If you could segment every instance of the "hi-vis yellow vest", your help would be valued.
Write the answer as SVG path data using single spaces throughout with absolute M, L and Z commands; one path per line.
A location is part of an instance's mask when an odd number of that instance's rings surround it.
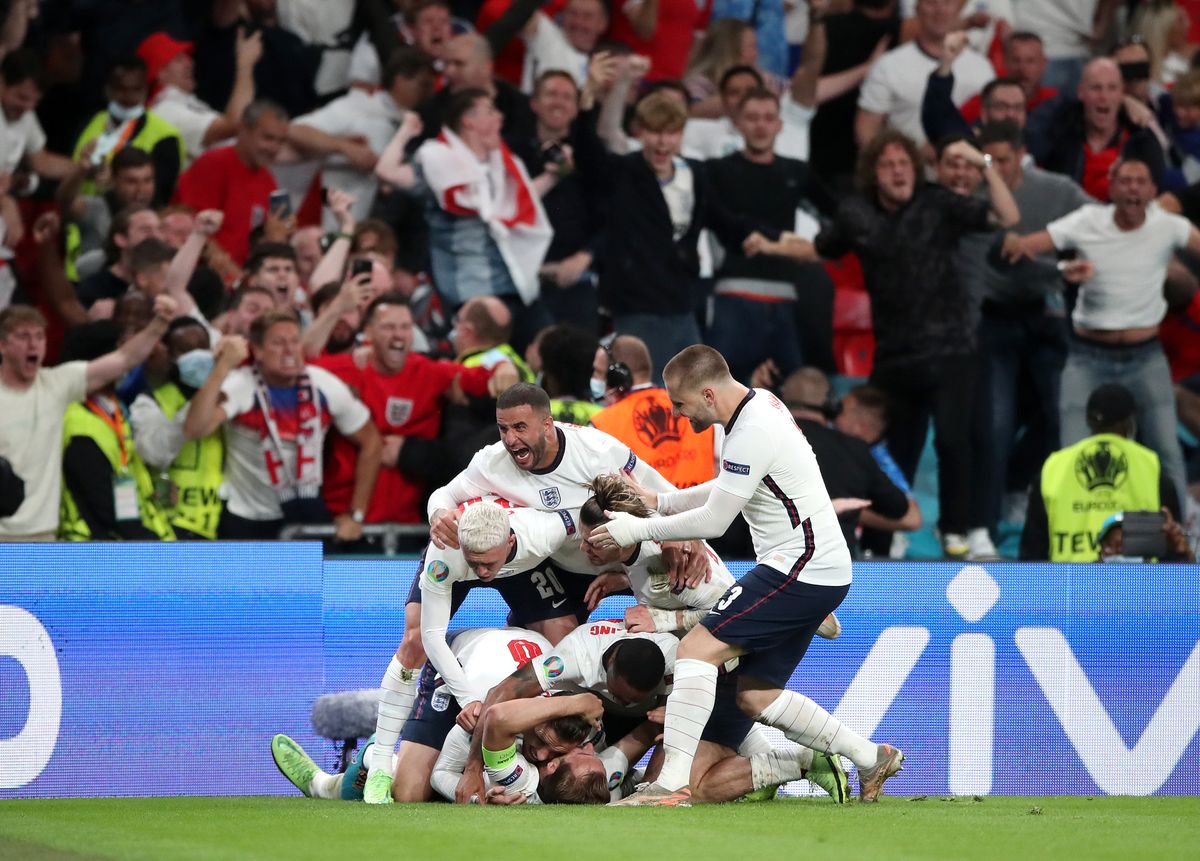
M 460 363 L 467 367 L 473 367 L 484 366 L 490 368 L 502 360 L 508 360 L 514 364 L 523 382 L 534 382 L 535 375 L 522 358 L 511 346 L 506 343 L 492 348 L 475 353 L 461 359 Z
M 180 132 L 176 126 L 148 109 L 137 122 L 140 126 L 123 145 L 137 148 L 151 154 L 160 142 L 171 137 L 176 139 L 179 151 L 179 169 L 181 173 L 187 163 L 186 149 Z M 106 109 L 93 116 L 78 138 L 72 155 L 73 159 L 78 160 L 84 148 L 90 141 L 99 137 L 104 132 L 110 117 Z M 90 195 L 97 192 L 95 181 L 87 180 L 81 185 L 81 193 Z M 106 157 L 110 160 L 117 150 L 115 149 Z
M 218 494 L 223 480 L 223 464 L 224 448 L 223 439 L 219 430 L 206 438 L 187 442 L 167 471 L 176 491 L 175 506 L 167 511 L 171 524 L 208 539 L 215 539 L 223 504 Z M 168 419 L 172 419 L 188 401 L 175 383 L 168 383 L 153 390 L 153 396 Z
M 1049 560 L 1053 562 L 1096 562 L 1099 554 L 1098 533 L 1105 519 L 1118 511 L 1160 510 L 1160 464 L 1158 456 L 1151 450 L 1127 438 L 1107 433 L 1089 437 L 1074 445 L 1051 454 L 1042 468 L 1041 489 L 1049 526 Z
M 121 462 L 121 448 L 115 430 L 87 407 L 84 403 L 77 402 L 70 405 L 65 412 L 63 431 L 63 450 L 73 437 L 91 438 L 109 460 L 116 478 L 132 478 L 137 492 L 139 513 L 142 524 L 162 540 L 174 540 L 175 536 L 165 512 L 157 500 L 151 475 L 135 449 L 130 426 L 127 420 L 123 424 L 124 448 L 127 460 L 124 466 Z M 81 516 L 72 495 L 64 482 L 61 495 L 59 536 L 62 540 L 85 541 L 93 538 L 87 523 Z

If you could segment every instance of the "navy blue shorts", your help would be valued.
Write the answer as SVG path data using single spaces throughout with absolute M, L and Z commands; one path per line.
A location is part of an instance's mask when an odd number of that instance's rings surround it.
M 724 746 L 737 751 L 754 724 L 754 718 L 747 715 L 739 708 L 736 701 L 737 683 L 737 674 L 719 676 L 713 710 L 701 736 L 701 740 Z
M 403 728 L 401 735 L 402 741 L 420 744 L 440 751 L 461 710 L 456 700 L 447 690 L 435 695 L 434 691 L 441 684 L 432 663 L 426 662 L 419 678 L 417 695 L 408 719 Z M 452 636 L 447 640 L 452 642 Z
M 455 582 L 452 588 L 451 616 L 456 613 L 472 588 L 494 588 L 511 610 L 505 623 L 512 627 L 527 627 L 531 624 L 574 614 L 579 625 L 585 622 L 589 614 L 584 597 L 591 580 L 589 576 L 570 572 L 546 561 L 531 571 L 493 580 L 487 583 L 476 580 Z M 424 568 L 423 554 L 406 603 L 421 603 L 420 574 Z
M 746 653 L 739 661 L 739 674 L 769 682 L 780 688 L 785 688 L 795 668 L 803 657 L 817 629 L 825 618 L 839 606 L 849 591 L 849 586 L 820 586 L 799 581 L 768 566 L 759 564 L 734 584 L 701 622 L 716 638 L 727 644 L 740 647 Z

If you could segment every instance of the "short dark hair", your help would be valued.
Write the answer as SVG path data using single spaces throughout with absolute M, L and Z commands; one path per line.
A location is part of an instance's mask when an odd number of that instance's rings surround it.
M 752 66 L 748 65 L 735 65 L 726 70 L 721 76 L 718 83 L 718 90 L 723 93 L 727 85 L 732 78 L 741 75 L 748 75 L 754 78 L 756 82 L 756 88 L 760 88 L 764 86 L 764 81 L 760 72 Z
M 902 147 L 912 162 L 916 181 L 919 185 L 923 177 L 923 162 L 920 151 L 915 142 L 902 132 L 895 129 L 885 128 L 863 147 L 859 154 L 856 170 L 857 183 L 861 191 L 869 197 L 874 198 L 878 192 L 878 185 L 875 168 L 879 159 L 886 148 L 893 145 Z
M 540 780 L 537 791 L 540 799 L 546 804 L 605 804 L 612 798 L 608 787 L 606 775 L 594 772 L 581 776 L 576 776 L 571 768 L 561 761 L 556 770 Z
M 362 318 L 362 324 L 364 327 L 370 323 L 378 308 L 385 306 L 392 306 L 409 308 L 411 314 L 411 304 L 408 298 L 398 291 L 390 291 L 380 295 L 370 302 Z
M 986 104 L 996 90 L 1002 87 L 1012 87 L 1023 90 L 1021 83 L 1013 77 L 1000 77 L 989 81 L 983 88 L 980 96 L 982 104 Z
M 298 315 L 291 308 L 276 308 L 266 312 L 257 318 L 251 323 L 249 331 L 249 339 L 252 344 L 260 347 L 263 343 L 267 332 L 272 326 L 282 323 L 290 323 L 299 327 L 301 323 Z
M 195 328 L 203 332 L 210 348 L 213 346 L 208 330 L 199 320 L 191 316 L 185 315 L 176 318 L 172 320 L 161 340 L 168 348 L 171 341 L 179 332 L 190 329 Z
M 264 114 L 272 114 L 286 122 L 290 119 L 288 112 L 283 106 L 276 102 L 266 99 L 256 99 L 244 108 L 240 119 L 242 124 L 247 127 L 253 127 Z
M 549 397 L 543 389 L 531 383 L 520 382 L 512 386 L 498 396 L 496 406 L 497 410 L 506 410 L 521 406 L 530 406 L 535 412 L 545 416 L 550 416 L 550 402 Z
M 404 13 L 404 18 L 407 24 L 411 26 L 415 24 L 416 20 L 420 13 L 431 7 L 439 7 L 445 9 L 450 13 L 451 9 L 447 0 L 418 0 L 407 7 Z
M 23 47 L 8 53 L 0 64 L 0 74 L 6 85 L 16 85 L 28 80 L 32 80 L 39 90 L 45 90 L 44 67 L 40 56 L 33 48 Z
M 117 59 L 110 68 L 107 79 L 110 83 L 118 74 L 125 72 L 132 72 L 139 73 L 144 76 L 147 76 L 148 72 L 146 64 L 141 58 L 135 55 L 129 55 Z
M 750 101 L 771 101 L 777 108 L 780 107 L 780 100 L 777 95 L 764 87 L 760 86 L 753 89 L 744 96 L 738 104 L 738 110 L 741 111 Z
M 1129 164 L 1135 164 L 1140 165 L 1145 168 L 1153 182 L 1157 183 L 1154 171 L 1150 164 L 1141 157 L 1135 155 L 1133 156 L 1123 156 L 1116 161 L 1112 168 L 1112 176 L 1115 177 L 1120 170 L 1125 166 Z
M 1007 39 L 1007 43 L 1022 42 L 1037 42 L 1040 46 L 1043 42 L 1042 38 L 1036 32 L 1025 30 L 1011 32 Z
M 127 145 L 115 153 L 110 163 L 112 175 L 125 170 L 149 166 L 153 167 L 153 157 L 148 152 L 133 146 Z
M 360 253 L 359 242 L 362 236 L 366 234 L 374 234 L 378 240 L 375 248 L 371 249 L 371 253 L 378 253 L 388 258 L 394 258 L 399 247 L 394 229 L 385 220 L 369 218 L 358 223 L 353 233 L 352 248 L 356 253 Z
M 548 723 L 559 739 L 565 743 L 577 745 L 582 743 L 588 739 L 592 733 L 593 725 L 580 715 L 566 715 L 552 720 Z M 572 694 L 557 694 L 560 696 Z
M 154 212 L 151 207 L 142 205 L 132 205 L 117 212 L 110 225 L 108 234 L 105 239 L 104 246 L 106 261 L 111 264 L 117 261 L 120 256 L 121 251 L 116 244 L 115 239 L 117 235 L 127 235 L 133 215 L 148 211 Z
M 146 238 L 130 249 L 129 268 L 132 274 L 143 274 L 170 263 L 174 258 L 176 251 L 169 245 L 163 241 L 155 238 Z
M 229 302 L 229 308 L 235 310 L 240 307 L 241 303 L 248 295 L 256 293 L 268 297 L 271 301 L 273 305 L 276 298 L 272 291 L 264 287 L 253 285 L 242 285 L 232 293 Z
M 268 259 L 287 259 L 293 262 L 297 262 L 297 256 L 294 248 L 290 244 L 279 242 L 260 242 L 251 249 L 244 268 L 245 274 L 249 275 L 256 274 L 263 266 Z
M 474 87 L 468 87 L 452 94 L 448 101 L 444 115 L 444 125 L 457 134 L 461 131 L 462 123 L 465 114 L 472 110 L 478 101 L 482 99 L 491 101 L 491 95 L 483 89 Z
M 1024 141 L 1020 127 L 1014 122 L 1010 120 L 986 123 L 980 130 L 976 140 L 978 146 L 982 148 L 988 145 L 1001 143 L 1008 144 L 1015 149 L 1020 149 L 1024 147 Z
M 435 71 L 433 58 L 420 49 L 409 45 L 401 45 L 392 52 L 383 68 L 381 76 L 381 82 L 384 89 L 390 89 L 398 77 L 408 79 L 415 78 L 424 72 L 431 74 Z M 436 5 L 445 5 L 437 1 Z
M 532 95 L 537 97 L 545 83 L 556 78 L 564 80 L 570 83 L 578 95 L 579 90 L 579 86 L 574 77 L 564 70 L 555 68 L 544 71 L 537 78 L 533 87 Z
M 559 324 L 544 333 L 539 342 L 539 350 L 542 360 L 544 382 L 551 383 L 547 388 L 548 393 L 558 397 L 565 396 L 583 399 L 591 399 L 590 384 L 596 352 L 599 346 L 597 339 L 586 331 L 570 324 Z
M 636 690 L 649 693 L 655 690 L 663 680 L 665 672 L 665 659 L 659 646 L 652 640 L 640 637 L 619 640 L 614 646 L 610 647 L 613 651 L 613 664 L 610 672 L 620 677 Z
M 843 405 L 847 398 L 853 397 L 860 407 L 865 410 L 874 413 L 885 426 L 887 422 L 890 408 L 889 397 L 882 389 L 866 384 L 853 386 L 843 397 Z
M 974 148 L 978 149 L 978 145 L 973 135 L 969 134 L 950 134 L 938 140 L 935 149 L 936 158 L 940 160 L 947 148 L 956 143 L 961 142 L 966 142 Z

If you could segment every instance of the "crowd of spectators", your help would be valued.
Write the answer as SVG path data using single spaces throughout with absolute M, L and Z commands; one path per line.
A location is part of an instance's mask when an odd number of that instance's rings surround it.
M 495 438 L 494 397 L 519 380 L 543 384 L 557 420 L 593 424 L 618 437 L 681 487 L 714 477 L 721 440 L 675 416 L 657 373 L 675 353 L 694 342 L 715 345 L 740 380 L 776 390 L 810 440 L 834 497 L 858 500 L 841 515 L 847 536 L 862 555 L 903 555 L 904 536 L 927 520 L 913 490 L 931 431 L 936 458 L 938 536 L 947 557 L 994 558 L 1001 523 L 1039 519 L 1021 554 L 1038 555 L 1056 496 L 1038 491 L 1047 457 L 1095 435 L 1088 397 L 1108 384 L 1125 386 L 1138 464 L 1156 460 L 1175 533 L 1197 522 L 1200 470 L 1200 61 L 1189 37 L 1200 3 L 1161 0 L 443 0 L 0 0 L 0 495 L 0 540 L 276 538 L 286 526 L 329 523 L 341 548 L 363 547 L 365 524 L 423 522 L 425 497 Z

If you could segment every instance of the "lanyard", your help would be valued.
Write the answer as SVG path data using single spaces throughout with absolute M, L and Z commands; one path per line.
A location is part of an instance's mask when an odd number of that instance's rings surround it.
M 95 398 L 88 398 L 84 405 L 115 433 L 119 449 L 120 464 L 123 471 L 128 465 L 128 454 L 126 446 L 126 427 L 122 412 L 119 405 L 115 406 L 114 412 L 110 413 L 105 405 Z

